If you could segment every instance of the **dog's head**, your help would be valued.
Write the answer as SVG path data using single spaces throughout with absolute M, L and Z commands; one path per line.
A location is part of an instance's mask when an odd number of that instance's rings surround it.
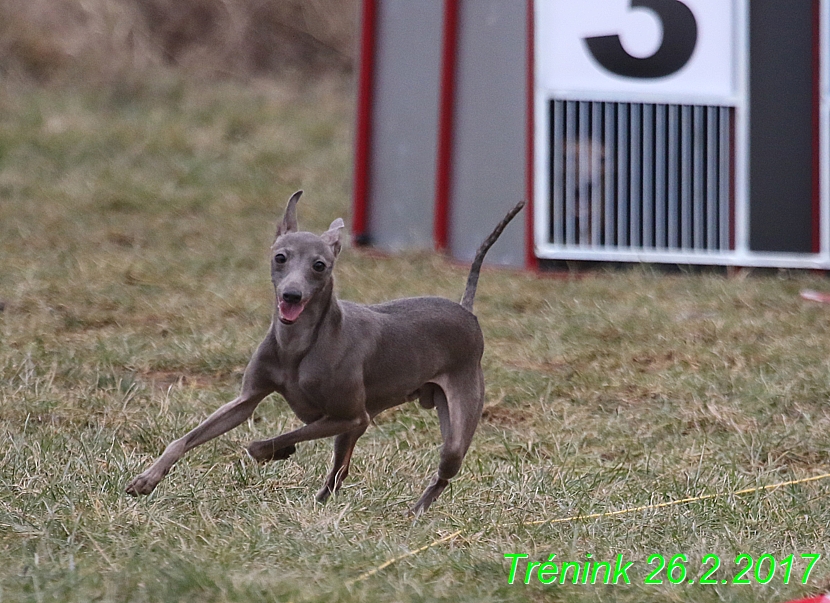
M 334 263 L 341 249 L 341 230 L 345 227 L 342 218 L 334 220 L 327 231 L 318 236 L 309 232 L 298 231 L 296 215 L 296 204 L 303 192 L 299 190 L 290 197 L 282 220 L 277 229 L 275 241 L 271 249 L 271 269 L 272 279 L 275 289 L 279 319 L 283 324 L 290 325 L 297 321 L 308 303 L 331 282 Z

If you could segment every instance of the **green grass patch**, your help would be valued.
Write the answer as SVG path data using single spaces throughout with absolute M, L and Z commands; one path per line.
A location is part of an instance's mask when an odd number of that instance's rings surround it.
M 825 473 L 830 451 L 830 309 L 800 301 L 799 288 L 828 288 L 822 275 L 798 273 L 730 278 L 709 274 L 667 275 L 644 267 L 564 279 L 485 269 L 476 305 L 487 342 L 484 363 L 488 392 L 485 414 L 461 473 L 426 516 L 415 522 L 404 515 L 436 468 L 440 438 L 435 414 L 412 403 L 385 413 L 358 443 L 350 477 L 340 495 L 324 506 L 313 502 L 330 460 L 331 442 L 305 443 L 289 461 L 259 466 L 243 455 L 243 445 L 299 424 L 279 397 L 266 400 L 247 424 L 187 455 L 149 498 L 131 499 L 122 490 L 167 444 L 235 395 L 247 360 L 269 324 L 272 302 L 267 252 L 286 199 L 298 187 L 306 190 L 299 212 L 302 227 L 318 231 L 349 211 L 352 107 L 349 88 L 335 82 L 303 87 L 271 84 L 187 83 L 162 75 L 130 94 L 101 90 L 6 87 L 0 89 L 0 390 L 0 601 L 9 601 L 559 601 L 781 601 L 821 590 L 829 580 L 830 479 L 734 497 L 729 492 Z M 459 298 L 467 271 L 428 252 L 384 258 L 347 248 L 335 272 L 341 298 L 368 302 L 424 293 Z M 515 584 L 508 584 L 509 553 L 526 553 L 530 560 L 631 560 L 630 585 L 541 584 L 536 576 L 524 586 L 524 562 Z M 672 584 L 664 570 L 661 585 L 643 584 L 653 555 L 687 555 L 688 578 L 700 579 L 704 555 L 719 555 L 718 585 Z M 738 554 L 774 556 L 779 566 L 769 583 L 732 584 Z M 680 506 L 544 525 L 540 520 L 605 512 L 715 493 L 724 495 Z M 459 530 L 459 536 L 409 556 L 356 583 L 363 573 Z M 806 585 L 801 583 L 805 554 L 822 554 Z M 790 584 L 784 584 L 782 561 L 795 554 Z

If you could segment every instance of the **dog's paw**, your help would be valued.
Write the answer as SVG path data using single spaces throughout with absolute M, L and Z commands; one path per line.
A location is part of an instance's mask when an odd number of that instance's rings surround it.
M 443 479 L 436 476 L 428 488 L 424 492 L 421 497 L 414 506 L 409 510 L 409 515 L 417 519 L 428 510 L 431 505 L 442 493 L 449 483 L 449 480 Z
M 407 509 L 402 512 L 403 516 L 408 519 L 415 520 L 419 519 L 425 512 L 429 505 L 425 506 L 419 502 L 413 506 Z
M 147 472 L 141 474 L 132 480 L 125 489 L 126 493 L 132 496 L 149 495 L 155 488 L 160 480 L 147 475 Z
M 326 502 L 330 497 L 332 493 L 332 489 L 326 483 L 317 493 L 315 497 L 317 502 L 322 504 Z
M 272 444 L 267 441 L 257 441 L 251 443 L 247 449 L 250 456 L 255 460 L 259 462 L 264 462 L 276 460 L 282 460 L 286 459 L 296 452 L 296 447 L 294 444 L 284 447 L 275 449 Z

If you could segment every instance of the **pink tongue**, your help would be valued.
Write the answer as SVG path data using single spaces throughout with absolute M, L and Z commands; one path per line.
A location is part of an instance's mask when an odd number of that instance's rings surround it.
M 305 304 L 301 303 L 297 304 L 292 304 L 284 301 L 280 301 L 279 306 L 279 310 L 281 317 L 288 321 L 293 322 L 297 319 L 302 312 Z

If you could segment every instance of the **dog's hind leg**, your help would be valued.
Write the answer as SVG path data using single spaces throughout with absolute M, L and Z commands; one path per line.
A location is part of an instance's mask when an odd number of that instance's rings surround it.
M 326 501 L 330 495 L 336 493 L 340 488 L 343 482 L 348 475 L 352 454 L 357 441 L 366 431 L 366 426 L 336 436 L 334 444 L 333 466 L 323 486 L 318 492 L 316 496 L 316 500 L 322 503 Z
M 441 384 L 433 388 L 432 396 L 438 416 L 443 441 L 438 471 L 425 491 L 410 512 L 418 517 L 439 497 L 448 484 L 450 479 L 457 474 L 471 442 L 482 412 L 484 397 L 484 383 L 481 368 L 471 371 L 464 375 L 456 375 L 442 380 Z

